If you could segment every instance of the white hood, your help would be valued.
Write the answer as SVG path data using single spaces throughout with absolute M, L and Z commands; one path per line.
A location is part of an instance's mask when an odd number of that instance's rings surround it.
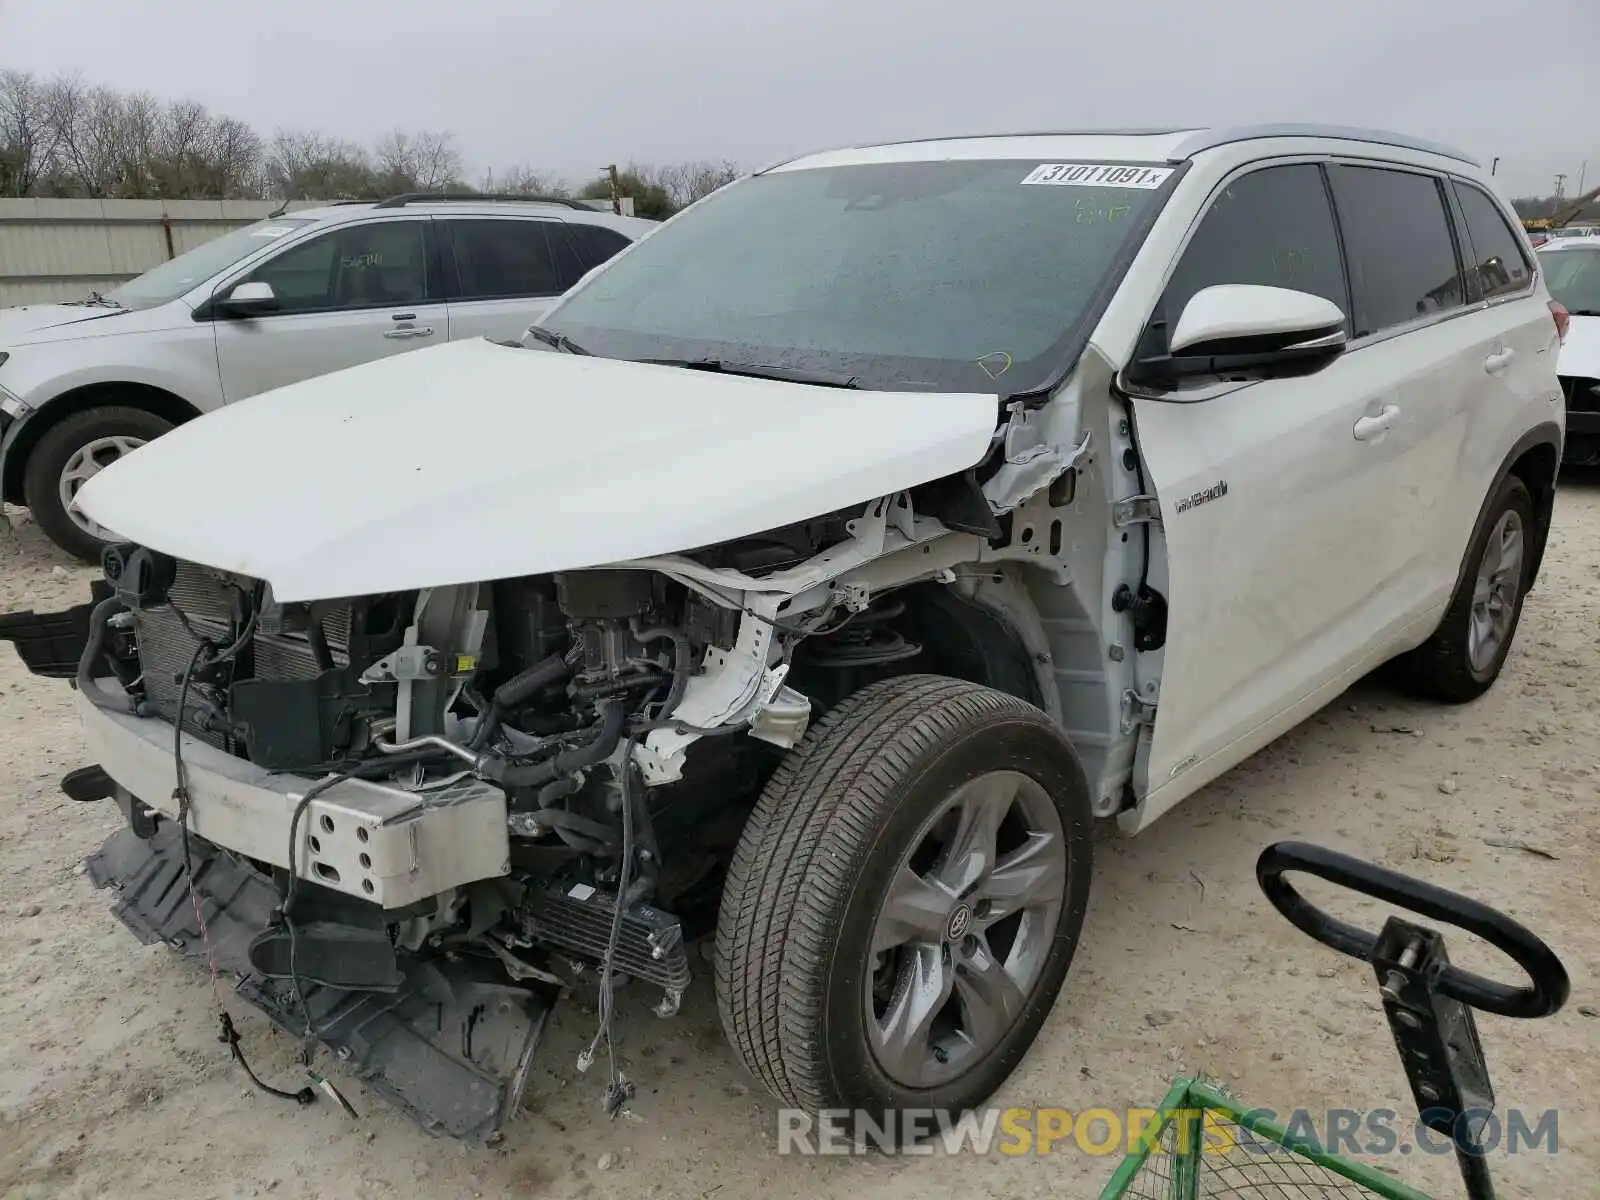
M 100 472 L 77 495 L 80 510 L 124 538 L 184 559 L 268 581 L 280 601 L 324 599 L 581 568 L 693 549 L 810 518 L 966 469 L 983 458 L 998 420 L 994 395 L 872 392 L 812 386 L 514 348 L 476 340 L 393 356 L 240 401 L 180 427 Z
M 43 335 L 56 336 L 67 326 L 83 327 L 88 323 L 126 316 L 129 310 L 97 306 L 40 303 L 0 309 L 0 349 L 27 344 Z M 85 332 L 84 327 L 70 331 L 75 336 Z M 111 321 L 113 328 L 120 322 Z M 98 327 L 88 326 L 98 333 Z

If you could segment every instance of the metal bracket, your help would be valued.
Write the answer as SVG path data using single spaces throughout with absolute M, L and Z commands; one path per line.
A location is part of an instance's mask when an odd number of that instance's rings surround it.
M 1121 528 L 1138 523 L 1162 523 L 1158 499 L 1152 495 L 1138 495 L 1114 502 L 1112 512 L 1114 526 Z
M 1153 727 L 1157 705 L 1154 701 L 1146 700 L 1133 690 L 1126 690 L 1123 694 L 1121 704 L 1121 728 L 1123 733 L 1130 733 L 1140 726 Z
M 445 659 L 443 654 L 433 647 L 421 645 L 408 645 L 370 665 L 360 676 L 361 683 L 412 681 L 438 678 L 445 674 Z
M 1450 963 L 1441 934 L 1393 916 L 1385 923 L 1370 959 L 1378 981 L 1383 1005 L 1422 1123 L 1453 1141 L 1459 1166 L 1470 1197 L 1493 1198 L 1482 1138 L 1483 1128 L 1496 1102 L 1471 1006 L 1440 993 L 1438 982 Z
M 1439 993 L 1434 982 L 1449 960 L 1442 937 L 1436 932 L 1391 916 L 1383 927 L 1372 961 L 1386 1013 L 1423 1121 L 1441 1133 L 1454 1133 L 1453 1122 L 1462 1113 L 1492 1109 L 1494 1098 L 1471 1007 Z

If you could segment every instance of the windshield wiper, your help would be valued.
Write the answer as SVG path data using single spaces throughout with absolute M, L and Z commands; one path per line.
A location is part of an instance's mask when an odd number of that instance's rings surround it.
M 1600 309 L 1574 309 L 1569 311 L 1569 316 L 1596 317 L 1600 317 Z
M 89 306 L 104 307 L 121 310 L 126 308 L 126 306 L 95 291 L 91 291 L 87 297 L 81 300 L 62 302 L 70 306 Z
M 691 359 L 650 358 L 637 360 L 642 363 L 798 383 L 849 389 L 859 389 L 859 376 L 825 372 L 767 364 L 731 362 L 713 358 Z
M 562 350 L 570 354 L 587 356 L 591 353 L 579 345 L 566 335 L 535 325 L 528 328 L 527 333 L 543 344 Z

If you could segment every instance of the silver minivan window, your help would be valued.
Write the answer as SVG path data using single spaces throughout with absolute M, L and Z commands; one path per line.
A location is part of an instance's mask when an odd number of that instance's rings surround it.
M 118 286 L 107 294 L 107 298 L 126 308 L 136 310 L 156 307 L 176 299 L 245 258 L 315 222 L 306 218 L 283 217 L 261 221 L 210 240 Z

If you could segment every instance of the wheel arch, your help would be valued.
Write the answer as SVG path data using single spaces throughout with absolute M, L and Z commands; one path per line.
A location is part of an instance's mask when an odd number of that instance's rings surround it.
M 1530 591 L 1537 580 L 1552 520 L 1557 478 L 1562 450 L 1561 428 L 1554 422 L 1544 422 L 1525 432 L 1506 455 L 1480 502 L 1480 508 L 1459 567 L 1455 590 L 1459 591 L 1473 565 L 1470 561 L 1470 549 L 1488 517 L 1488 506 L 1505 479 L 1514 475 L 1526 486 L 1533 500 L 1534 520 L 1524 591 Z
M 81 386 L 57 395 L 42 405 L 19 426 L 0 466 L 0 498 L 11 503 L 23 504 L 23 478 L 28 458 L 41 438 L 61 421 L 89 409 L 113 405 L 140 409 L 178 426 L 200 415 L 200 410 L 173 392 L 153 385 L 133 382 L 101 382 Z
M 1054 715 L 1057 706 L 1048 695 L 1026 640 L 1005 614 L 937 582 L 907 587 L 902 597 L 907 607 L 902 621 L 907 633 L 922 645 L 926 658 L 916 671 L 927 671 L 1002 691 Z
M 1119 803 L 1122 789 L 1131 776 L 1137 737 L 1123 731 L 1120 720 L 1121 693 L 1103 657 L 1097 622 L 1076 585 L 1062 583 L 1053 573 L 1026 563 L 1008 563 L 975 579 L 970 590 L 933 583 L 906 588 L 906 632 L 930 651 L 917 668 L 1003 691 L 1046 711 L 1075 750 L 1089 779 L 1096 816 L 1109 815 Z

